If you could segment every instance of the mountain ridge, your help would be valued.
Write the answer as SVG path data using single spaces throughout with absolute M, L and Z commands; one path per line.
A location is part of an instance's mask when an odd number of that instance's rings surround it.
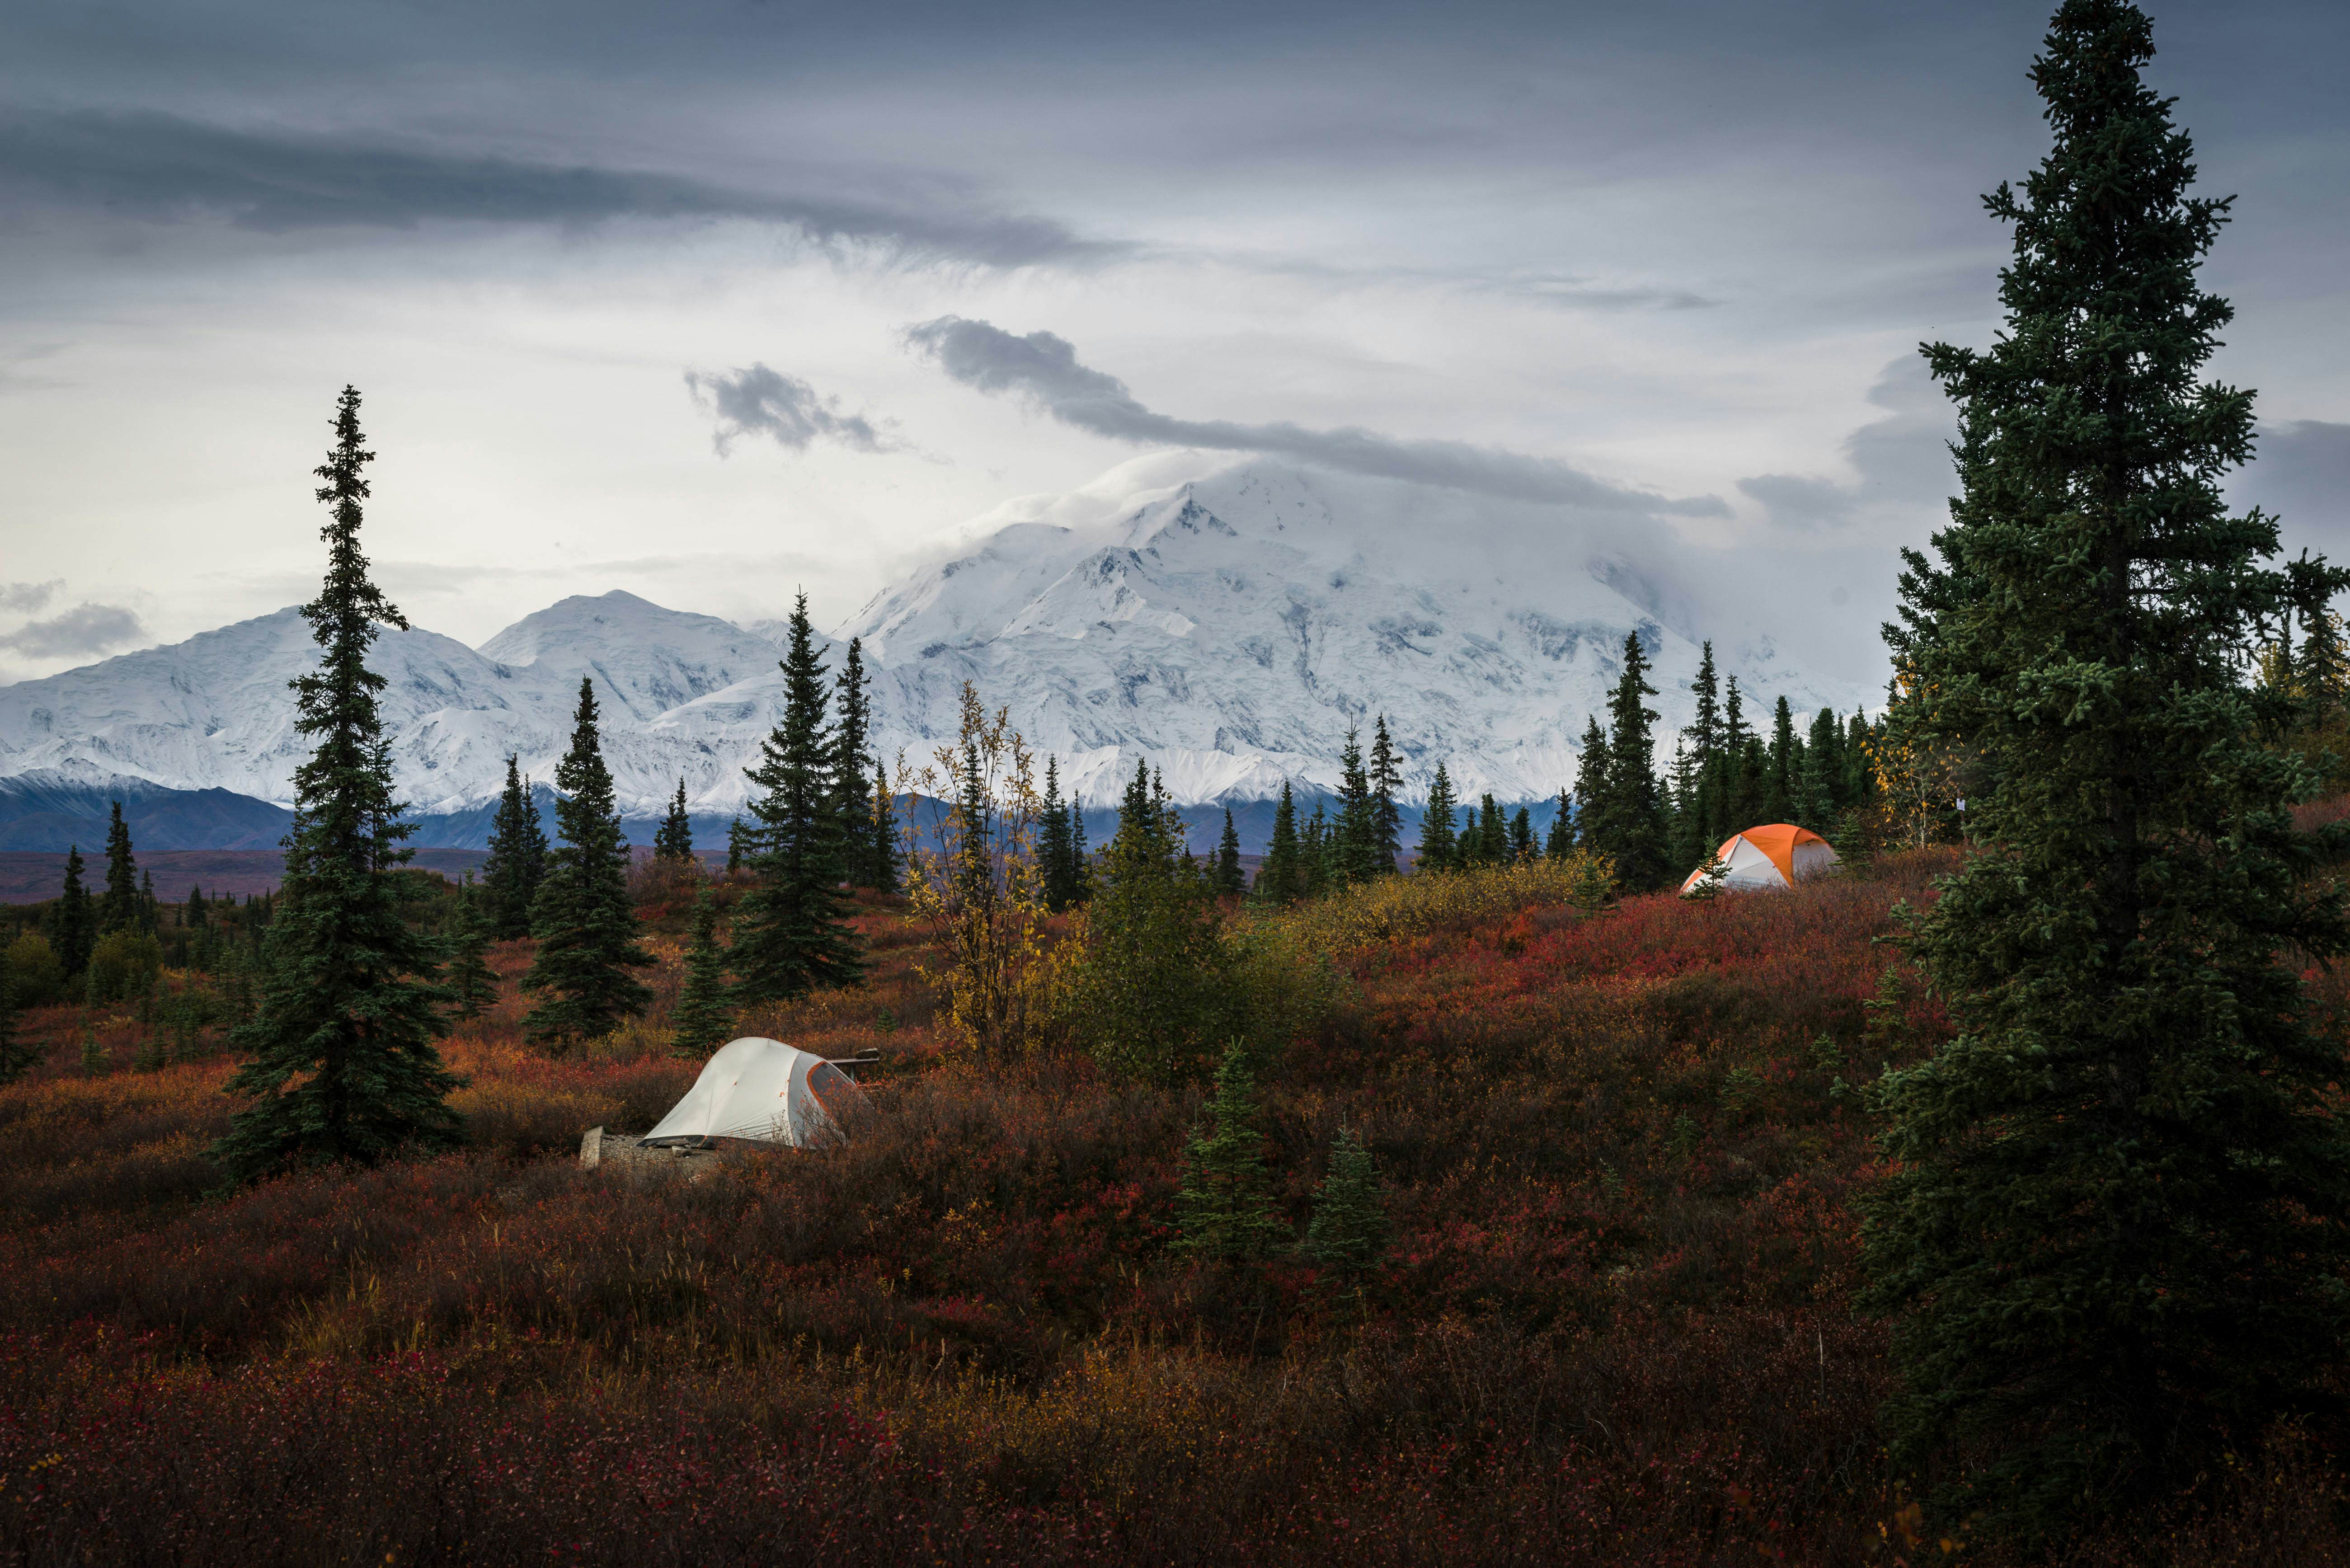
M 1386 715 L 1416 802 L 1440 760 L 1462 794 L 1548 798 L 1570 779 L 1585 715 L 1602 709 L 1627 634 L 1638 635 L 1654 662 L 1667 724 L 1680 722 L 1704 615 L 1651 546 L 1560 526 L 1555 517 L 1464 512 L 1457 497 L 1263 462 L 1160 453 L 1126 464 L 1075 493 L 1014 499 L 966 526 L 966 542 L 891 584 L 822 643 L 836 672 L 847 637 L 860 637 L 873 677 L 876 751 L 919 763 L 951 736 L 964 680 L 1060 763 L 1066 787 L 1090 805 L 1109 805 L 1143 760 L 1185 806 L 1270 799 L 1286 780 L 1310 794 L 1335 789 L 1345 734 Z M 543 781 L 566 743 L 579 679 L 594 681 L 604 711 L 607 753 L 626 815 L 658 815 L 683 775 L 693 812 L 721 819 L 742 808 L 747 766 L 781 711 L 776 622 L 745 626 L 616 591 L 566 598 L 521 618 L 473 649 L 427 629 L 384 628 L 374 649 L 397 785 L 421 816 L 468 815 L 496 796 L 509 753 Z M 291 773 L 304 753 L 286 683 L 316 660 L 307 625 L 292 607 L 0 691 L 0 777 L 91 787 L 120 779 L 289 805 Z M 1783 691 L 1804 709 L 1852 706 L 1857 691 L 1794 667 L 1763 631 L 1716 639 L 1721 661 L 1761 703 Z

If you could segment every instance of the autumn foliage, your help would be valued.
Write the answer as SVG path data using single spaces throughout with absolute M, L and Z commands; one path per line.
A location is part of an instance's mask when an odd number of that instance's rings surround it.
M 1330 917 L 1337 996 L 1262 1076 L 1265 1152 L 1281 1230 L 1300 1241 L 1337 1129 L 1354 1128 L 1377 1162 L 1387 1210 L 1385 1256 L 1368 1272 L 1324 1279 L 1298 1249 L 1234 1266 L 1175 1249 L 1176 1186 L 1204 1092 L 1113 1079 L 1074 1053 L 985 1063 L 953 1046 L 919 969 L 937 959 L 896 902 L 860 903 L 872 983 L 759 1011 L 741 1024 L 834 1056 L 882 1051 L 855 1135 L 839 1147 L 583 1169 L 572 1156 L 584 1127 L 649 1126 L 697 1070 L 666 1054 L 692 894 L 678 877 L 639 878 L 656 1002 L 646 1020 L 555 1061 L 521 1044 L 525 941 L 493 947 L 502 998 L 448 1042 L 472 1147 L 432 1160 L 296 1173 L 222 1199 L 203 1151 L 226 1123 L 225 1062 L 212 1056 L 136 1072 L 132 1022 L 102 1013 L 112 1068 L 85 1075 L 79 1009 L 28 1012 L 47 1060 L 0 1098 L 0 1560 L 15 1563 L 1833 1563 L 2002 1561 L 1969 1540 L 1929 1537 L 1874 1424 L 1887 1386 L 1882 1326 L 1855 1315 L 1856 1195 L 1875 1175 L 1864 1086 L 1934 1042 L 1944 1020 L 1878 939 L 1952 852 L 1886 857 L 1869 876 L 1700 904 L 1654 896 L 1586 916 L 1554 895 L 1456 897 L 1432 914 Z M 2081 1543 L 2082 1563 L 2335 1561 L 2340 1481 L 2316 1446 L 2286 1442 L 2129 1537 Z

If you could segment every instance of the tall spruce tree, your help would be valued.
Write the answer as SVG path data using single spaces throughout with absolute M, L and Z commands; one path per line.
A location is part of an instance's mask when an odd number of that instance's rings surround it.
M 1420 836 L 1417 849 L 1415 871 L 1451 870 L 1457 863 L 1457 849 L 1454 793 L 1444 763 L 1438 763 L 1422 813 Z
M 2226 510 L 2220 477 L 2251 455 L 2251 395 L 2198 379 L 2231 311 L 2196 280 L 2229 203 L 2191 195 L 2190 143 L 2139 73 L 2153 53 L 2149 21 L 2124 0 L 2067 0 L 2033 67 L 2054 144 L 2019 193 L 2003 185 L 1986 204 L 2014 229 L 2014 258 L 2001 278 L 2006 326 L 1987 352 L 1931 345 L 1928 363 L 1960 409 L 1960 496 L 1929 560 L 1910 553 L 1893 652 L 1918 673 L 1918 695 L 1893 716 L 1904 741 L 1964 749 L 1981 762 L 1966 817 L 1977 848 L 1911 929 L 1916 957 L 1950 1008 L 1956 1033 L 1929 1061 L 1887 1075 L 1879 1089 L 1888 1173 L 1866 1207 L 1866 1253 L 1876 1303 L 1899 1313 L 1894 1343 L 1905 1386 L 1887 1412 L 1904 1461 L 1946 1447 L 1981 1458 L 1949 1501 L 2026 1533 L 2049 1533 L 2216 1476 L 2280 1417 L 2337 1409 L 2350 1216 L 2350 1141 L 2334 1105 L 2345 1052 L 2314 1023 L 2299 970 L 2350 945 L 2338 897 L 2310 880 L 2318 846 L 2294 832 L 2289 809 L 2308 774 L 2257 738 L 2277 699 L 2247 689 L 2244 652 L 2289 607 L 2322 606 L 2350 576 L 2319 562 L 2277 568 L 2274 521 Z
M 1481 796 L 1482 806 L 1478 825 L 1478 859 L 1482 864 L 1495 865 L 1505 863 L 1511 857 L 1508 818 L 1492 794 L 1486 793 Z
M 728 852 L 725 870 L 731 875 L 743 869 L 748 857 L 753 831 L 745 826 L 739 815 L 730 820 L 728 837 Z
M 1082 901 L 1079 858 L 1072 828 L 1073 805 L 1060 794 L 1056 759 L 1047 754 L 1045 785 L 1040 805 L 1035 853 L 1047 911 L 1058 913 Z
M 1376 718 L 1373 742 L 1368 761 L 1368 778 L 1377 826 L 1377 872 L 1383 876 L 1396 871 L 1401 849 L 1401 809 L 1399 801 L 1402 781 L 1399 762 L 1382 713 Z
M 778 722 L 763 745 L 761 765 L 745 773 L 758 792 L 751 802 L 755 844 L 746 859 L 755 885 L 737 908 L 730 961 L 739 1002 L 749 1005 L 788 1000 L 819 988 L 860 984 L 865 973 L 861 940 L 847 919 L 850 902 L 842 886 L 847 873 L 833 770 L 838 759 L 827 717 L 826 677 L 802 592 L 795 599 L 784 660 L 785 706 Z
M 685 979 L 672 1019 L 671 1056 L 692 1059 L 704 1058 L 733 1037 L 735 1013 L 731 988 L 726 978 L 727 952 L 716 939 L 716 906 L 712 889 L 705 884 L 698 894 L 692 914 L 690 945 L 685 959 Z
M 488 854 L 480 871 L 490 932 L 498 940 L 517 940 L 530 935 L 532 908 L 544 863 L 546 846 L 526 782 L 519 773 L 517 756 L 509 754 L 504 787 L 489 833 Z
M 1215 889 L 1220 896 L 1237 897 L 1247 891 L 1245 875 L 1242 866 L 1240 843 L 1232 812 L 1227 806 L 1223 814 L 1223 825 L 1216 857 L 1212 879 Z
M 1648 659 L 1637 632 L 1626 635 L 1618 682 L 1610 699 L 1607 767 L 1599 810 L 1591 829 L 1596 846 L 1613 858 L 1617 881 L 1636 892 L 1658 887 L 1667 878 L 1669 849 L 1663 796 L 1655 769 L 1652 728 L 1659 715 L 1644 702 L 1658 691 L 1648 683 Z
M 685 783 L 681 774 L 676 790 L 661 825 L 656 831 L 654 851 L 656 858 L 689 865 L 693 859 L 691 826 L 687 809 Z
M 107 843 L 107 868 L 104 890 L 99 909 L 98 929 L 102 934 L 139 929 L 142 924 L 142 908 L 132 842 L 120 801 L 113 801 Z
M 52 915 L 51 940 L 68 979 L 78 978 L 88 966 L 95 942 L 96 912 L 84 880 L 85 863 L 77 845 L 70 846 L 60 895 Z
M 1379 841 L 1381 829 L 1377 805 L 1356 731 L 1350 728 L 1342 747 L 1339 808 L 1333 830 L 1333 860 L 1337 881 L 1351 883 L 1367 882 L 1378 874 L 1380 856 Z
M 875 763 L 870 754 L 870 681 L 862 659 L 860 639 L 851 638 L 836 686 L 835 723 L 832 732 L 831 785 L 839 828 L 844 879 L 858 887 L 881 886 L 876 860 L 879 845 L 871 807 Z
M 552 849 L 534 907 L 533 926 L 539 945 L 521 988 L 541 999 L 525 1018 L 525 1037 L 559 1054 L 577 1043 L 606 1034 L 649 1006 L 653 993 L 629 971 L 654 962 L 643 947 L 627 881 L 631 855 L 621 824 L 612 778 L 601 754 L 598 713 L 591 678 L 582 677 L 572 740 L 556 772 L 557 845 Z
M 884 766 L 877 763 L 869 814 L 870 887 L 886 895 L 899 891 L 900 849 L 898 832 L 898 812 Z M 1076 836 L 1077 864 L 1081 873 L 1083 867 L 1082 828 L 1080 823 Z
M 1258 898 L 1275 904 L 1289 904 L 1304 895 L 1305 882 L 1303 854 L 1291 783 L 1284 778 L 1266 855 L 1255 878 L 1253 891 Z
M 1555 804 L 1555 814 L 1547 831 L 1544 845 L 1544 857 L 1554 860 L 1564 860 L 1573 854 L 1576 846 L 1571 793 L 1563 788 Z
M 1718 675 L 1710 639 L 1702 643 L 1700 665 L 1690 687 L 1694 698 L 1694 715 L 1691 722 L 1680 732 L 1688 743 L 1693 768 L 1701 772 L 1723 742 L 1724 734 Z
M 1794 732 L 1791 705 L 1783 694 L 1775 701 L 1773 733 L 1769 747 L 1762 815 L 1773 822 L 1793 821 L 1798 809 L 1802 747 Z
M 1509 838 L 1508 858 L 1513 862 L 1532 860 L 1535 848 L 1530 809 L 1522 805 L 1509 820 L 1508 829 Z
M 1575 780 L 1572 791 L 1576 842 L 1583 847 L 1597 853 L 1607 853 L 1602 825 L 1607 810 L 1607 794 L 1612 765 L 1607 738 L 1596 716 L 1587 716 L 1586 731 L 1581 740 Z
M 211 1153 L 234 1180 L 248 1180 L 294 1163 L 380 1159 L 404 1147 L 444 1147 L 459 1142 L 463 1126 L 445 1097 L 463 1082 L 446 1070 L 433 1044 L 444 1032 L 434 940 L 404 920 L 391 870 L 409 857 L 378 701 L 387 680 L 367 667 L 367 654 L 383 624 L 406 630 L 408 623 L 372 581 L 359 538 L 369 488 L 358 391 L 346 386 L 332 421 L 337 441 L 318 473 L 317 499 L 329 505 L 328 569 L 319 596 L 302 609 L 323 654 L 316 670 L 295 679 L 296 728 L 315 748 L 294 774 L 295 820 L 288 833 L 281 898 L 272 902 L 257 1011 L 232 1037 L 249 1055 L 226 1085 L 244 1105 Z

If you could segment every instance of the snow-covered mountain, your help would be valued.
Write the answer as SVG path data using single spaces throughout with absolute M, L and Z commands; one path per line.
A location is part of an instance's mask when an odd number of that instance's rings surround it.
M 1637 630 L 1655 660 L 1667 722 L 1682 721 L 1700 635 L 1760 701 L 1783 693 L 1803 709 L 1856 701 L 1856 688 L 1791 666 L 1764 628 L 1722 624 L 1703 608 L 1662 542 L 1575 532 L 1553 513 L 1256 461 L 1165 452 L 1124 465 L 1081 491 L 1009 503 L 964 529 L 965 545 L 879 595 L 837 635 L 862 637 L 874 673 L 878 748 L 921 760 L 952 731 L 965 680 L 1061 765 L 1085 800 L 1111 802 L 1140 756 L 1159 766 L 1179 802 L 1267 798 L 1284 778 L 1331 788 L 1346 733 L 1384 713 L 1418 791 L 1440 759 L 1462 790 L 1521 801 L 1551 795 L 1571 777 L 1576 739 L 1617 678 L 1624 636 Z M 779 621 L 745 628 L 618 593 L 562 600 L 473 649 L 425 630 L 385 630 L 375 650 L 400 788 L 418 812 L 460 812 L 496 794 L 509 752 L 543 781 L 565 745 L 579 680 L 595 681 L 621 804 L 632 815 L 658 812 L 682 774 L 696 812 L 731 813 L 745 797 L 743 772 L 780 711 Z M 292 609 L 0 691 L 0 775 L 97 785 L 126 778 L 286 802 L 301 746 L 286 683 L 316 658 L 305 622 Z

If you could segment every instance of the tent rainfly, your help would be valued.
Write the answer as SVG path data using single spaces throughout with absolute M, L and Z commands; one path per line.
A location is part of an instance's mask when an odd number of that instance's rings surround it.
M 1839 863 L 1835 849 L 1817 834 L 1788 823 L 1751 827 L 1726 839 L 1714 854 L 1726 868 L 1718 887 L 1724 891 L 1783 890 Z M 1699 889 L 1704 867 L 1692 871 L 1679 889 L 1684 897 Z
M 804 1147 L 839 1137 L 847 1101 L 859 1092 L 851 1079 L 827 1060 L 772 1039 L 745 1036 L 723 1046 L 711 1058 L 691 1089 L 643 1139 L 639 1147 L 664 1147 L 731 1137 Z

